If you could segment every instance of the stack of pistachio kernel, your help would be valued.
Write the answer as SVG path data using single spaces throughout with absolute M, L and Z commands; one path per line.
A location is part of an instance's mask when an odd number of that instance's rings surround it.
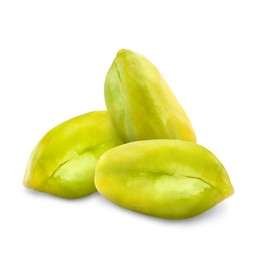
M 157 68 L 143 56 L 128 50 L 122 49 L 118 53 L 107 74 L 105 82 L 105 99 L 108 111 L 101 111 L 91 112 L 71 119 L 62 123 L 51 130 L 41 139 L 34 149 L 28 163 L 24 179 L 24 185 L 29 188 L 48 193 L 65 198 L 79 198 L 97 191 L 109 200 L 125 208 L 142 213 L 162 218 L 173 219 L 181 219 L 195 216 L 206 211 L 233 194 L 234 190 L 224 167 L 214 154 L 196 143 L 196 136 L 188 117 Z

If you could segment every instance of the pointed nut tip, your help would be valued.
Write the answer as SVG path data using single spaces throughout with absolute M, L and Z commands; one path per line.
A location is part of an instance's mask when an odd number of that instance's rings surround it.
M 117 56 L 121 56 L 126 55 L 126 54 L 132 52 L 128 49 L 123 48 L 119 50 L 117 54 Z

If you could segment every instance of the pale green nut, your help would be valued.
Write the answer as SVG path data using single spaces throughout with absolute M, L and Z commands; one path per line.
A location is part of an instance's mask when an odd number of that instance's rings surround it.
M 157 139 L 178 139 L 196 142 L 196 137 L 190 121 L 184 110 L 176 98 L 165 80 L 156 67 L 143 56 L 129 50 L 121 49 L 117 54 L 106 76 L 104 89 L 106 105 L 112 121 L 119 135 L 124 142 L 128 142 L 140 140 Z
M 122 142 L 115 132 L 107 111 L 98 111 L 81 115 L 64 122 L 51 130 L 41 139 L 34 149 L 29 160 L 24 178 L 24 185 L 29 188 L 66 198 L 79 198 L 90 194 L 96 191 L 94 180 L 95 166 L 100 156 L 106 151 L 118 145 L 122 144 Z
M 162 218 L 173 219 L 180 219 L 192 217 L 202 213 L 233 194 L 234 191 L 228 175 L 225 169 L 219 160 L 207 149 L 197 144 L 190 142 L 178 140 L 148 140 L 146 141 L 138 141 L 122 145 L 112 149 L 102 155 L 96 166 L 95 183 L 98 191 L 109 200 L 121 206 L 134 211 Z

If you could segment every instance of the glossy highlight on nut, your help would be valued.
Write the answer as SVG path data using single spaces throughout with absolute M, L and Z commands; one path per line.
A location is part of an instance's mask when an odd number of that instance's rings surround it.
M 196 137 L 189 119 L 184 110 L 172 92 L 166 81 L 155 66 L 143 56 L 130 50 L 122 49 L 117 54 L 106 76 L 104 88 L 106 105 L 112 121 L 119 135 L 124 142 L 128 142 L 140 140 L 157 139 L 178 139 L 196 142 Z
M 64 122 L 49 131 L 39 142 L 34 149 L 29 160 L 24 178 L 24 185 L 29 188 L 48 193 L 65 198 L 79 198 L 90 194 L 96 191 L 94 180 L 95 166 L 100 156 L 106 151 L 122 143 L 121 139 L 117 136 L 108 114 L 106 111 L 97 111 L 81 115 Z
M 174 219 L 180 219 L 192 217 L 202 213 L 233 194 L 234 191 L 228 175 L 224 167 L 214 154 L 205 148 L 197 144 L 190 142 L 178 140 L 149 140 L 145 141 L 138 141 L 118 146 L 108 151 L 102 155 L 96 166 L 95 179 L 95 184 L 99 192 L 109 200 L 121 206 L 131 210 L 161 218 Z

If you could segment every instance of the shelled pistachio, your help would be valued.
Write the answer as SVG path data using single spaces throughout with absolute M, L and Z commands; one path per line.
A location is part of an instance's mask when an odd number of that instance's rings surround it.
M 104 197 L 121 206 L 131 210 L 158 217 L 172 219 L 180 219 L 192 217 L 202 213 L 233 194 L 234 191 L 228 175 L 225 169 L 219 160 L 207 149 L 197 144 L 185 141 L 177 140 L 148 140 L 146 141 L 138 141 L 118 146 L 104 153 L 99 160 L 96 167 L 95 182 L 97 189 Z
M 79 198 L 90 194 L 96 191 L 94 183 L 94 175 L 96 163 L 100 156 L 106 151 L 122 143 L 120 139 L 115 132 L 114 128 L 106 111 L 98 111 L 81 115 L 64 122 L 49 131 L 39 142 L 34 149 L 29 160 L 24 178 L 24 185 L 29 188 L 66 198 Z
M 117 54 L 107 74 L 105 81 L 105 98 L 107 109 L 118 133 L 124 142 L 128 142 L 140 140 L 157 139 L 178 139 L 196 142 L 196 137 L 189 119 L 185 112 L 167 84 L 163 77 L 155 66 L 143 56 L 129 50 L 121 49 Z

